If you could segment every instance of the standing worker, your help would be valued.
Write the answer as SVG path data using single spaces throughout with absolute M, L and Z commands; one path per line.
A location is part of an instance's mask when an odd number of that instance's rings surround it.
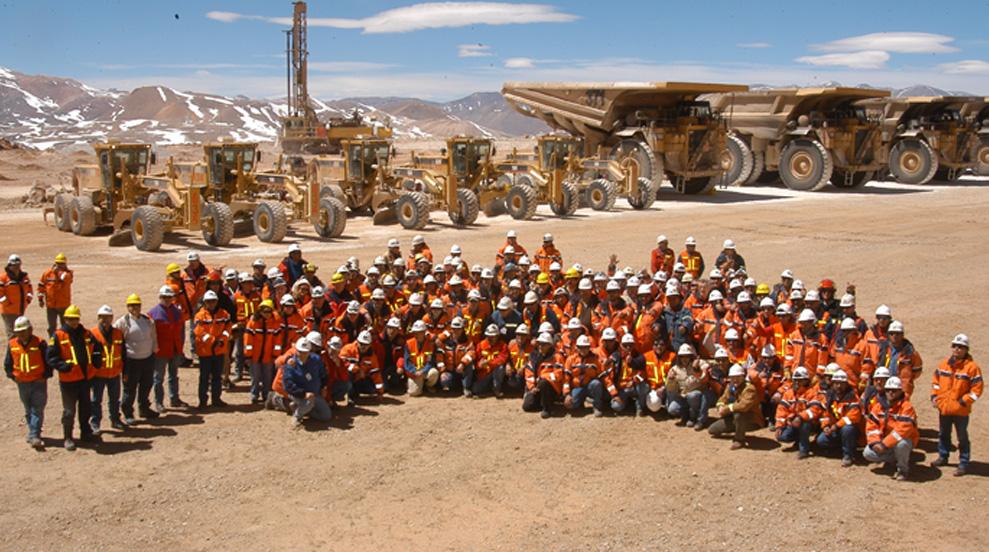
M 153 385 L 155 368 L 155 354 L 158 349 L 156 323 L 146 314 L 142 313 L 142 300 L 137 294 L 132 294 L 126 298 L 127 313 L 114 322 L 114 327 L 122 332 L 124 341 L 123 391 L 121 409 L 124 417 L 123 422 L 128 425 L 136 424 L 134 408 L 135 400 L 138 404 L 138 412 L 142 418 L 156 418 L 159 414 L 151 409 L 149 396 Z
M 27 307 L 33 299 L 33 288 L 28 274 L 21 269 L 22 259 L 15 253 L 9 256 L 4 273 L 0 275 L 0 314 L 4 320 L 5 334 L 9 340 L 14 332 L 14 325 L 17 318 L 25 315 Z
M 696 239 L 692 236 L 688 236 L 685 241 L 685 250 L 680 253 L 679 262 L 683 264 L 685 268 L 685 272 L 692 275 L 695 280 L 699 279 L 704 273 L 705 265 L 702 254 L 696 248 L 697 244 Z
M 155 361 L 154 378 L 155 411 L 160 414 L 164 412 L 164 383 L 167 370 L 170 404 L 173 407 L 189 406 L 179 399 L 179 388 L 178 369 L 183 360 L 184 324 L 184 316 L 182 312 L 174 303 L 176 295 L 172 287 L 165 285 L 159 289 L 159 304 L 152 308 L 148 314 L 155 324 L 158 348 Z
M 67 259 L 64 254 L 60 253 L 55 256 L 53 266 L 42 274 L 38 289 L 39 306 L 46 309 L 48 328 L 48 337 L 53 336 L 56 328 L 64 322 L 62 315 L 64 311 L 71 303 L 71 286 L 73 282 L 73 271 L 67 267 Z
M 65 449 L 69 451 L 75 450 L 76 446 L 72 438 L 74 419 L 78 411 L 82 442 L 99 442 L 99 437 L 93 433 L 90 423 L 91 419 L 90 386 L 89 381 L 94 371 L 102 365 L 102 351 L 97 345 L 91 333 L 82 326 L 80 308 L 71 304 L 64 313 L 65 322 L 50 340 L 47 355 L 48 363 L 59 372 L 59 377 L 63 408 L 62 419 Z
M 4 367 L 7 377 L 16 382 L 20 399 L 24 408 L 26 424 L 28 428 L 27 441 L 30 446 L 40 451 L 44 447 L 41 437 L 41 433 L 47 399 L 47 379 L 51 377 L 52 371 L 47 362 L 47 343 L 33 334 L 31 322 L 23 316 L 14 321 L 14 335 L 9 341 L 4 363 Z
M 939 433 L 938 458 L 932 462 L 932 466 L 939 467 L 947 464 L 951 445 L 952 427 L 956 431 L 958 439 L 959 462 L 954 475 L 961 476 L 967 473 L 970 460 L 971 447 L 968 435 L 969 418 L 973 404 L 978 400 L 982 393 L 984 385 L 980 367 L 975 363 L 969 352 L 969 337 L 964 334 L 958 334 L 951 342 L 951 355 L 941 362 L 933 376 L 932 385 L 931 400 L 939 415 Z
M 201 411 L 207 407 L 207 398 L 211 399 L 213 407 L 223 407 L 227 405 L 221 400 L 223 363 L 229 349 L 231 325 L 231 319 L 228 311 L 219 307 L 219 296 L 214 290 L 207 290 L 203 296 L 203 307 L 196 313 L 194 334 L 196 352 L 199 357 L 199 366 L 198 407 Z
M 112 428 L 118 430 L 125 429 L 120 417 L 121 377 L 125 356 L 123 331 L 113 327 L 113 313 L 110 306 L 102 305 L 97 312 L 98 322 L 90 331 L 102 351 L 103 365 L 93 370 L 91 379 L 92 397 L 92 410 L 90 421 L 94 434 L 99 436 L 102 417 L 102 400 L 105 391 L 108 397 L 108 413 Z
M 171 263 L 165 268 L 166 276 L 164 284 L 171 288 L 173 295 L 172 303 L 177 309 L 181 315 L 182 329 L 180 333 L 182 337 L 182 345 L 180 349 L 180 355 L 184 347 L 185 335 L 184 322 L 189 321 L 192 325 L 192 318 L 196 313 L 195 292 L 193 284 L 187 284 L 181 274 L 182 270 L 179 264 Z M 191 366 L 192 359 L 182 356 L 180 363 L 185 366 Z M 189 353 L 194 356 L 194 350 Z M 193 349 L 195 345 L 189 345 Z

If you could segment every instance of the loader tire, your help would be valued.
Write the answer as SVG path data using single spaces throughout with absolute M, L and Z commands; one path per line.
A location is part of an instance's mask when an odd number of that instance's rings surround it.
M 756 184 L 762 178 L 765 171 L 765 157 L 763 152 L 752 152 L 752 170 L 748 178 L 744 181 L 743 186 L 750 186 Z
M 976 164 L 973 169 L 974 174 L 981 176 L 989 176 L 989 137 L 982 137 L 979 143 L 975 145 L 975 150 L 973 155 Z
M 92 235 L 96 229 L 96 211 L 91 198 L 87 196 L 74 196 L 71 201 L 69 207 L 70 223 L 71 229 L 74 234 L 84 236 Z
M 505 203 L 507 211 L 514 219 L 521 220 L 529 220 L 534 216 L 537 205 L 537 199 L 535 190 L 531 187 L 525 184 L 517 184 L 509 190 L 508 194 L 505 198 Z
M 159 250 L 164 238 L 164 230 L 165 226 L 160 213 L 154 207 L 146 206 L 140 206 L 134 212 L 131 217 L 130 231 L 132 241 L 138 250 L 151 252 Z
M 61 193 L 55 196 L 54 205 L 54 220 L 56 228 L 61 231 L 66 232 L 72 231 L 70 210 L 70 206 L 72 201 L 72 195 L 65 193 Z
M 833 173 L 833 161 L 830 155 L 821 143 L 815 140 L 801 139 L 789 143 L 784 149 L 780 156 L 779 173 L 784 184 L 792 190 L 805 191 L 816 191 L 826 186 Z
M 609 180 L 601 178 L 591 182 L 585 192 L 586 201 L 589 207 L 597 211 L 610 211 L 614 206 L 618 194 L 616 185 Z
M 638 161 L 640 176 L 644 177 L 651 181 L 653 190 L 658 190 L 660 187 L 664 178 L 663 166 L 649 146 L 642 140 L 635 138 L 630 138 L 623 140 L 613 148 L 610 155 L 612 159 L 620 161 L 627 157 L 633 157 Z
M 469 226 L 477 220 L 480 210 L 479 200 L 477 196 L 472 190 L 465 188 L 461 188 L 457 190 L 457 205 L 451 207 L 449 214 L 452 222 L 459 227 Z
M 314 229 L 319 236 L 323 238 L 335 238 L 342 235 L 346 226 L 346 208 L 343 202 L 337 198 L 332 196 L 326 196 L 321 199 L 319 203 L 318 217 L 313 223 Z
M 568 217 L 573 215 L 579 207 L 579 196 L 575 185 L 571 182 L 565 182 L 562 184 L 563 192 L 563 200 L 561 204 L 551 202 L 550 206 L 552 211 L 557 215 L 561 217 Z
M 231 242 L 234 234 L 234 219 L 229 205 L 221 202 L 212 202 L 207 204 L 203 210 L 201 225 L 201 232 L 204 240 L 208 245 L 215 246 L 226 246 Z
M 723 180 L 726 186 L 734 187 L 743 185 L 752 174 L 753 166 L 753 160 L 752 151 L 744 141 L 735 135 L 728 135 L 726 142 L 726 148 L 723 154 L 725 157 L 722 166 L 726 165 Z
M 400 196 L 396 204 L 396 215 L 399 222 L 405 229 L 416 230 L 423 229 L 428 223 L 430 218 L 429 214 L 430 204 L 429 200 L 425 193 L 421 192 L 409 192 Z
M 635 197 L 630 195 L 627 199 L 630 205 L 633 209 L 640 210 L 648 209 L 654 203 L 656 196 L 656 189 L 651 181 L 645 177 L 640 177 L 638 181 L 639 194 Z
M 253 226 L 255 234 L 261 242 L 272 243 L 276 243 L 282 241 L 287 233 L 288 225 L 288 219 L 284 204 L 274 201 L 263 201 L 257 205 L 253 217 Z

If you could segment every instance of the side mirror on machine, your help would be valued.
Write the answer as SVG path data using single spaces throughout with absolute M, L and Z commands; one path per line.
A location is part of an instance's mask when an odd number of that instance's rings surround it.
M 153 165 L 157 165 L 157 156 L 156 152 L 152 151 L 150 157 L 150 163 Z

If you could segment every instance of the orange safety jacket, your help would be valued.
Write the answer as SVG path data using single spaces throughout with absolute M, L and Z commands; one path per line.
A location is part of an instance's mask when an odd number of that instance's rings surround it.
M 540 268 L 543 273 L 549 273 L 550 265 L 554 262 L 559 262 L 562 266 L 562 253 L 554 246 L 543 246 L 538 249 L 535 254 L 533 260 Z
M 568 394 L 572 388 L 580 388 L 585 387 L 602 374 L 601 358 L 592 351 L 583 357 L 578 353 L 574 353 L 567 358 L 564 363 L 564 377 L 562 389 L 563 394 Z
M 904 393 L 908 399 L 912 396 L 915 381 L 920 375 L 923 369 L 923 362 L 910 340 L 904 340 L 902 347 L 898 350 L 894 348 L 891 340 L 879 345 L 877 357 L 874 359 L 876 367 L 884 367 L 888 369 L 891 375 L 896 375 L 902 380 Z
M 979 399 L 983 391 L 983 379 L 980 367 L 972 359 L 970 355 L 960 362 L 951 357 L 942 361 L 933 375 L 931 389 L 931 399 L 935 402 L 939 414 L 949 416 L 970 416 L 972 405 Z
M 840 343 L 838 339 L 832 343 L 831 352 L 831 359 L 848 375 L 849 383 L 853 389 L 863 389 L 867 380 L 861 376 L 865 374 L 867 378 L 875 370 L 868 353 L 869 345 L 865 340 L 859 339 L 852 344 Z M 845 340 L 849 339 L 846 333 Z
M 421 346 L 415 336 L 411 337 L 406 340 L 405 349 L 405 355 L 407 355 L 410 363 L 405 363 L 404 368 L 406 372 L 412 375 L 421 375 L 426 366 L 432 364 L 435 368 L 435 342 L 432 338 L 425 336 Z
M 554 351 L 536 364 L 531 359 L 526 365 L 525 373 L 526 387 L 529 392 L 535 392 L 539 380 L 546 380 L 554 389 L 558 394 L 562 394 L 562 389 L 564 377 L 564 366 L 565 362 L 562 355 Z M 539 356 L 535 352 L 534 355 Z
M 95 343 L 92 334 L 87 330 L 83 329 L 84 340 L 87 356 L 87 369 L 89 373 L 84 372 L 77 357 L 75 349 L 72 345 L 70 337 L 64 330 L 58 329 L 50 340 L 49 347 L 54 346 L 58 347 L 60 359 L 71 368 L 67 371 L 58 373 L 60 382 L 68 383 L 91 379 L 94 368 L 94 356 L 96 356 Z
M 661 357 L 658 357 L 653 349 L 644 354 L 646 370 L 646 381 L 650 384 L 650 388 L 654 390 L 664 387 L 666 383 L 667 375 L 676 358 L 676 354 L 672 351 L 665 351 Z
M 183 322 L 190 320 L 195 314 L 196 303 L 194 299 L 196 294 L 194 285 L 183 281 L 182 279 L 176 280 L 167 276 L 165 283 L 175 292 L 174 304 L 181 312 Z
M 806 337 L 798 327 L 787 338 L 785 349 L 784 366 L 789 374 L 796 368 L 802 366 L 806 368 L 813 379 L 819 370 L 823 370 L 828 360 L 828 353 L 825 339 L 816 328 Z
M 691 253 L 685 250 L 680 253 L 679 260 L 686 268 L 685 273 L 689 273 L 692 274 L 695 280 L 700 278 L 704 269 L 704 261 L 702 256 L 698 250 Z
M 225 310 L 218 307 L 212 313 L 204 307 L 196 313 L 194 334 L 196 341 L 195 346 L 196 354 L 202 357 L 219 356 L 225 356 L 228 351 L 231 325 L 229 313 Z
M 833 425 L 840 429 L 847 425 L 857 426 L 861 430 L 865 418 L 863 414 L 861 402 L 854 388 L 850 387 L 844 395 L 839 397 L 833 391 L 826 394 L 824 413 L 821 419 L 821 427 L 826 428 Z
M 816 385 L 810 385 L 802 389 L 791 386 L 783 395 L 777 408 L 775 429 L 781 429 L 787 426 L 789 419 L 794 415 L 799 416 L 804 422 L 820 422 L 824 414 L 824 397 Z
M 531 340 L 523 348 L 516 338 L 509 344 L 508 349 L 509 358 L 508 362 L 509 368 L 518 374 L 523 374 L 527 363 L 531 354 L 535 347 Z
M 475 370 L 476 379 L 482 379 L 492 372 L 498 367 L 506 364 L 509 358 L 508 348 L 505 342 L 499 339 L 498 344 L 493 344 L 490 339 L 486 338 L 479 343 L 476 349 Z M 486 366 L 482 366 L 481 361 L 486 361 Z
M 266 320 L 262 316 L 255 314 L 246 324 L 244 336 L 244 353 L 245 357 L 255 362 L 270 363 L 283 354 L 282 335 L 282 323 L 274 314 Z
M 13 277 L 9 270 L 5 270 L 0 276 L 0 314 L 22 316 L 26 311 L 27 306 L 32 301 L 33 295 L 33 288 L 27 273 L 22 271 L 18 277 Z
M 251 294 L 246 294 L 242 291 L 238 291 L 235 295 L 236 315 L 236 323 L 243 325 L 247 324 L 256 312 L 262 300 L 261 295 L 257 290 L 252 290 Z
M 99 325 L 93 327 L 90 331 L 96 341 L 102 348 L 102 355 L 103 363 L 102 367 L 92 370 L 90 377 L 110 379 L 121 375 L 123 366 L 124 344 L 123 331 L 111 327 L 109 340 L 105 337 Z
M 373 348 L 369 348 L 366 353 L 361 353 L 358 343 L 355 342 L 344 345 L 340 353 L 341 358 L 347 366 L 348 371 L 352 374 L 355 382 L 360 381 L 366 378 L 370 378 L 374 385 L 377 393 L 380 396 L 384 394 L 384 386 L 380 363 L 379 359 L 373 354 Z
M 64 309 L 71 305 L 71 286 L 73 282 L 73 271 L 68 269 L 60 269 L 55 265 L 43 273 L 38 287 L 38 297 L 48 308 L 55 309 Z
M 890 404 L 886 408 L 879 400 L 873 404 L 867 417 L 866 430 L 866 439 L 868 447 L 881 442 L 886 448 L 892 448 L 902 440 L 909 439 L 915 448 L 919 442 L 919 434 L 915 409 L 907 398 Z
M 13 338 L 9 343 L 10 356 L 13 363 L 13 371 L 12 376 L 17 383 L 26 383 L 41 380 L 51 376 L 45 357 L 45 342 L 36 336 L 31 335 L 25 343 L 19 338 Z

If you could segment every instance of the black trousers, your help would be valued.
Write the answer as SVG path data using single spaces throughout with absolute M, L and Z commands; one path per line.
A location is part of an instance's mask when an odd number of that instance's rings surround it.
M 123 373 L 123 390 L 121 404 L 121 409 L 124 416 L 130 418 L 134 416 L 134 404 L 136 399 L 141 414 L 150 411 L 150 393 L 153 383 L 155 357 L 153 355 L 145 359 L 137 359 L 125 358 Z
M 74 419 L 78 416 L 82 436 L 93 434 L 90 422 L 91 413 L 90 388 L 88 379 L 75 382 L 60 382 L 60 386 L 63 410 L 62 417 L 62 422 L 65 439 L 70 438 L 73 431 Z
M 220 356 L 203 356 L 199 357 L 199 381 L 198 392 L 199 402 L 205 406 L 209 394 L 214 404 L 221 400 L 222 388 L 222 379 L 224 358 L 221 354 Z
M 559 397 L 556 391 L 550 382 L 541 378 L 537 384 L 536 393 L 526 392 L 523 398 L 523 410 L 529 412 L 533 412 L 540 409 L 544 411 L 551 411 L 554 403 L 558 401 Z

